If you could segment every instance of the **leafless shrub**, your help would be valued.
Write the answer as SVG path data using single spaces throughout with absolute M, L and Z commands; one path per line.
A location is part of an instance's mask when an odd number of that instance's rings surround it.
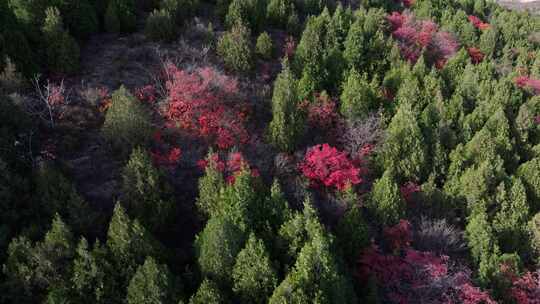
M 345 150 L 351 155 L 357 155 L 360 150 L 367 144 L 371 144 L 377 146 L 381 143 L 384 137 L 384 131 L 381 125 L 381 114 L 377 112 L 371 114 L 363 120 L 355 121 L 348 121 L 344 122 L 343 131 L 339 139 L 340 143 L 343 145 Z
M 44 121 L 50 123 L 51 127 L 54 128 L 56 119 L 61 117 L 65 105 L 70 103 L 69 95 L 63 80 L 59 84 L 55 84 L 47 80 L 45 85 L 42 85 L 39 80 L 39 76 L 35 76 L 33 83 L 35 90 L 35 95 L 23 99 L 23 104 L 25 109 L 30 115 L 38 117 Z
M 296 168 L 295 165 L 294 159 L 293 157 L 286 153 L 280 153 L 275 156 L 274 161 L 274 167 L 277 175 L 280 176 L 288 176 L 294 174 Z
M 447 223 L 446 219 L 434 220 L 423 217 L 419 225 L 417 225 L 417 229 L 413 235 L 414 247 L 419 250 L 424 251 L 429 251 L 434 252 L 440 255 L 447 255 L 456 254 L 464 251 L 466 248 L 463 238 L 463 233 L 451 225 Z

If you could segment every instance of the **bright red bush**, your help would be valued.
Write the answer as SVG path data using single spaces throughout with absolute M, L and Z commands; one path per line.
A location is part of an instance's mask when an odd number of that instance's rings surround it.
M 235 145 L 247 143 L 249 135 L 244 125 L 246 116 L 244 112 L 246 105 L 237 101 L 238 87 L 236 80 L 220 73 L 212 68 L 203 68 L 190 72 L 179 69 L 170 63 L 165 70 L 169 80 L 165 83 L 168 91 L 168 106 L 164 116 L 168 120 L 169 126 L 178 127 L 192 132 L 196 135 L 205 139 L 212 145 L 216 145 L 220 149 L 228 149 Z
M 485 23 L 478 17 L 473 15 L 469 15 L 468 18 L 469 22 L 476 28 L 481 30 L 485 30 L 490 28 L 491 27 L 489 23 Z
M 525 273 L 522 277 L 518 278 L 513 282 L 511 290 L 511 297 L 515 300 L 517 304 L 540 304 L 540 270 L 535 272 L 529 272 Z
M 532 92 L 536 95 L 540 94 L 540 80 L 527 77 L 528 76 L 519 76 L 514 79 L 515 83 L 518 87 L 531 90 Z
M 483 60 L 485 56 L 480 49 L 479 49 L 475 47 L 471 47 L 467 49 L 467 50 L 473 64 L 477 64 L 483 61 Z
M 439 68 L 442 68 L 448 59 L 452 57 L 458 50 L 459 44 L 453 35 L 447 32 L 439 31 L 438 25 L 430 20 L 416 20 L 412 14 L 407 12 L 404 13 L 394 12 L 386 18 L 390 24 L 393 38 L 397 40 L 402 56 L 410 62 L 415 63 L 421 55 L 423 50 L 425 51 L 426 60 L 434 64 Z
M 352 185 L 360 184 L 363 180 L 359 177 L 360 171 L 347 156 L 346 153 L 337 150 L 337 149 L 326 144 L 322 144 L 309 148 L 305 156 L 304 161 L 298 166 L 304 176 L 310 180 L 313 186 L 317 186 L 321 184 L 327 187 L 334 187 L 341 191 Z

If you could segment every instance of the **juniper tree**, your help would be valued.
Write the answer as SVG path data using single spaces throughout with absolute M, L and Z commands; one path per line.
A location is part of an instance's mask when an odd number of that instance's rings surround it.
M 171 303 L 172 297 L 172 290 L 173 286 L 171 275 L 166 265 L 160 265 L 151 257 L 147 257 L 143 265 L 139 266 L 139 267 L 134 275 L 131 279 L 127 291 L 127 304 L 162 304 Z
M 381 178 L 375 181 L 369 202 L 368 208 L 373 212 L 381 224 L 385 226 L 391 226 L 396 224 L 405 216 L 406 208 L 405 202 L 402 197 L 399 187 L 395 179 L 392 167 L 388 167 Z
M 208 279 L 204 279 L 197 291 L 190 299 L 189 304 L 222 304 L 227 303 L 226 299 L 222 293 L 217 284 L 212 281 Z

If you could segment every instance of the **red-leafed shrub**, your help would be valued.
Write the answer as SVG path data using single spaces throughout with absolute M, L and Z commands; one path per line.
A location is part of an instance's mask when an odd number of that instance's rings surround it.
M 309 148 L 305 156 L 304 161 L 298 166 L 304 176 L 308 178 L 311 182 L 312 186 L 318 186 L 321 184 L 327 187 L 334 187 L 341 191 L 352 185 L 358 184 L 362 182 L 361 178 L 359 177 L 360 169 L 356 167 L 348 157 L 346 153 L 337 150 L 337 149 L 326 144 L 322 144 Z
M 536 95 L 540 94 L 540 80 L 527 77 L 528 76 L 519 76 L 514 79 L 515 84 L 519 87 L 530 90 Z
M 359 260 L 359 266 L 358 277 L 365 282 L 373 276 L 384 298 L 384 303 L 396 303 L 403 304 L 412 303 L 491 304 L 497 303 L 487 294 L 471 284 L 470 271 L 465 268 L 458 268 L 449 263 L 449 258 L 445 256 L 438 256 L 432 253 L 418 251 L 411 248 L 405 249 L 403 254 L 394 254 L 386 255 L 375 246 L 371 246 L 363 252 Z
M 412 14 L 407 12 L 405 13 L 394 12 L 386 18 L 390 24 L 393 38 L 398 42 L 402 56 L 410 62 L 415 63 L 425 49 L 426 60 L 435 65 L 439 68 L 443 67 L 447 60 L 453 56 L 458 50 L 459 44 L 453 35 L 447 32 L 440 31 L 437 24 L 429 20 L 416 20 Z
M 491 27 L 489 23 L 484 23 L 479 17 L 472 15 L 471 14 L 468 18 L 469 22 L 476 28 L 483 31 L 484 30 L 488 29 Z
M 161 166 L 168 167 L 172 167 L 176 166 L 179 162 L 182 154 L 180 148 L 173 148 L 164 153 L 162 153 L 158 151 L 154 152 L 151 153 L 153 161 L 156 165 Z
M 540 304 L 540 270 L 535 272 L 529 272 L 525 273 L 522 277 L 518 278 L 513 282 L 511 290 L 511 297 L 515 300 L 517 304 Z
M 400 191 L 403 198 L 407 203 L 412 203 L 413 194 L 421 191 L 421 186 L 413 182 L 408 182 L 406 183 L 400 187 Z
M 334 127 L 338 117 L 336 109 L 336 101 L 328 95 L 323 93 L 324 94 L 316 94 L 316 95 L 313 101 L 306 100 L 300 103 L 299 107 L 307 113 L 307 120 L 310 126 L 324 130 L 330 130 Z
M 168 64 L 166 73 L 169 79 L 166 84 L 168 92 L 168 106 L 164 116 L 168 120 L 169 126 L 179 127 L 192 132 L 196 135 L 205 139 L 211 144 L 221 149 L 228 149 L 235 145 L 247 143 L 249 135 L 244 125 L 246 119 L 244 103 L 238 101 L 238 86 L 236 80 L 220 73 L 212 68 L 201 68 L 191 72 L 179 69 L 174 65 Z
M 388 243 L 390 247 L 394 252 L 398 252 L 403 249 L 409 247 L 412 240 L 411 224 L 406 220 L 400 220 L 399 224 L 391 227 L 386 227 L 383 232 L 385 239 Z
M 136 89 L 135 94 L 138 100 L 142 101 L 143 102 L 147 102 L 151 104 L 154 104 L 157 100 L 157 92 L 154 86 L 150 85 L 148 85 L 143 87 Z
M 469 55 L 471 59 L 472 63 L 477 64 L 483 61 L 483 60 L 485 56 L 480 49 L 479 49 L 475 47 L 471 47 L 467 49 Z

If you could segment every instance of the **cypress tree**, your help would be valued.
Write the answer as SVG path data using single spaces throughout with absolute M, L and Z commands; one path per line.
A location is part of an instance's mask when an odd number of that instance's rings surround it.
M 189 304 L 222 304 L 227 303 L 226 300 L 218 286 L 212 281 L 208 279 L 204 279 L 196 293 L 190 298 Z
M 172 295 L 172 284 L 171 275 L 166 265 L 160 265 L 151 257 L 147 257 L 143 265 L 140 265 L 130 282 L 127 291 L 127 304 L 162 304 L 171 303 Z
M 383 226 L 391 226 L 396 224 L 405 216 L 406 206 L 401 194 L 399 187 L 394 178 L 393 168 L 389 167 L 384 173 L 383 176 L 374 183 L 373 188 L 368 207 L 376 216 Z

